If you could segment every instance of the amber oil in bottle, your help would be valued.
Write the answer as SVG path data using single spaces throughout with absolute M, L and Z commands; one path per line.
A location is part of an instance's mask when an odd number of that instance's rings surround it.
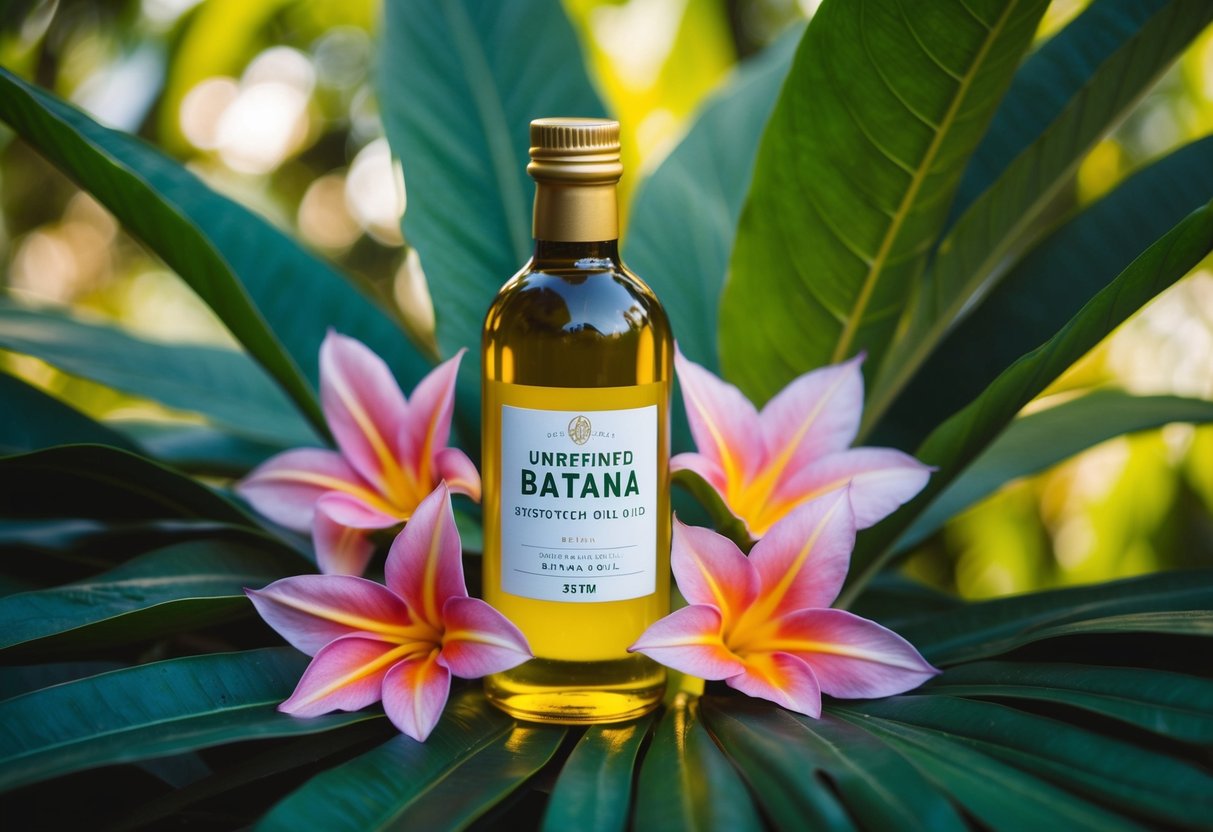
M 646 627 L 668 612 L 670 523 L 668 483 L 670 382 L 672 371 L 672 340 L 666 315 L 652 291 L 619 260 L 616 184 L 621 174 L 618 122 L 597 119 L 552 118 L 532 121 L 529 172 L 536 182 L 533 258 L 503 286 L 488 312 L 483 332 L 484 597 L 524 632 L 536 657 L 515 669 L 486 678 L 486 695 L 495 705 L 523 720 L 577 724 L 633 719 L 655 708 L 664 694 L 665 670 L 644 656 L 625 652 Z

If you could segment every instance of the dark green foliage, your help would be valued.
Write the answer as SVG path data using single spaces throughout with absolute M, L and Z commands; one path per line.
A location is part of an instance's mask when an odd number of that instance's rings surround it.
M 255 619 L 241 589 L 312 569 L 308 543 L 261 522 L 205 477 L 238 477 L 276 450 L 322 439 L 316 393 L 318 347 L 330 325 L 371 345 L 409 389 L 429 366 L 386 315 L 330 266 L 145 143 L 102 127 L 52 94 L 0 72 L 0 118 L 104 204 L 218 313 L 246 352 L 152 344 L 110 327 L 0 302 L 0 348 L 41 358 L 71 374 L 207 418 L 204 426 L 98 422 L 14 376 L 0 373 L 0 780 L 5 817 L 43 810 L 46 822 L 132 829 L 172 826 L 341 829 L 537 827 L 552 829 L 1082 829 L 1209 828 L 1213 737 L 1213 570 L 1174 573 L 969 604 L 887 571 L 889 559 L 998 487 L 1111 437 L 1176 421 L 1209 422 L 1209 401 L 1098 392 L 1020 420 L 1017 411 L 1119 324 L 1213 250 L 1213 144 L 1203 139 L 1158 160 L 1053 229 L 1043 219 L 1077 163 L 1213 17 L 1213 6 L 1193 0 L 1100 0 L 1025 60 L 1044 0 L 987 0 L 909 5 L 891 0 L 828 0 L 803 36 L 795 32 L 744 68 L 707 103 L 681 142 L 638 190 L 626 252 L 666 300 L 686 353 L 731 379 L 760 401 L 799 373 L 866 348 L 871 400 L 864 436 L 901 445 L 938 468 L 923 496 L 861 537 L 845 601 L 911 640 L 943 673 L 911 694 L 870 702 L 829 701 L 818 721 L 712 684 L 704 697 L 678 692 L 659 713 L 633 723 L 584 729 L 522 725 L 487 705 L 477 682 L 457 682 L 441 722 L 424 745 L 396 733 L 378 708 L 301 720 L 277 713 L 307 662 Z M 526 122 L 539 115 L 603 112 L 557 0 L 386 3 L 379 102 L 410 191 L 404 230 L 429 275 L 443 354 L 475 347 L 487 299 L 530 253 Z M 457 406 L 464 438 L 477 435 L 476 361 L 467 355 Z M 743 533 L 702 479 L 678 477 L 734 537 Z M 460 513 L 465 551 L 480 548 L 476 515 Z

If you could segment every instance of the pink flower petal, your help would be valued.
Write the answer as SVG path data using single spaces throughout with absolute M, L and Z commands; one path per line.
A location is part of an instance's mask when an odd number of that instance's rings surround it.
M 237 485 L 235 490 L 261 514 L 288 528 L 302 532 L 310 531 L 316 501 L 324 494 L 333 491 L 340 491 L 361 497 L 366 503 L 382 502 L 373 488 L 360 477 L 338 453 L 324 449 L 303 448 L 283 452 L 262 463 Z
M 863 358 L 859 356 L 844 363 L 820 368 L 807 373 L 794 380 L 766 404 L 759 417 L 767 463 L 778 472 L 798 469 L 827 454 L 847 449 L 858 432 L 863 406 L 863 380 L 860 368 Z
M 793 610 L 815 607 L 827 607 L 837 597 L 847 573 L 855 538 L 854 518 L 846 490 L 840 490 L 800 506 L 776 524 L 752 549 L 749 558 L 759 577 L 759 598 L 749 614 L 771 621 Z
M 420 503 L 410 520 L 391 546 L 385 568 L 386 585 L 405 600 L 413 612 L 436 629 L 442 628 L 442 610 L 447 598 L 468 596 L 463 574 L 461 543 L 455 524 L 448 490 L 444 483 L 440 485 Z
M 449 668 L 455 676 L 471 679 L 510 669 L 530 659 L 533 655 L 524 635 L 498 611 L 482 600 L 468 597 L 451 597 L 446 600 L 442 613 L 445 625 L 440 663 Z
M 850 484 L 852 505 L 855 513 L 857 528 L 862 529 L 874 525 L 920 492 L 927 482 L 933 469 L 905 453 L 892 449 L 866 447 L 848 450 L 826 456 L 793 474 L 777 487 L 772 497 L 773 504 L 799 503 Z
M 323 646 L 340 637 L 352 634 L 377 634 L 388 640 L 398 640 L 412 636 L 416 627 L 404 602 L 385 587 L 372 581 L 350 576 L 301 575 L 278 580 L 260 590 L 245 590 L 261 617 L 293 646 L 309 655 L 315 655 Z
M 366 529 L 348 526 L 334 519 L 330 513 L 330 509 L 337 508 L 340 514 L 351 514 L 347 506 L 322 498 L 318 503 L 313 519 L 312 536 L 319 569 L 326 575 L 362 575 L 374 551 L 374 545 L 369 538 Z
M 320 650 L 305 671 L 292 695 L 279 706 L 279 711 L 301 717 L 313 717 L 336 710 L 356 711 L 380 699 L 384 679 L 390 667 L 403 659 L 407 648 L 358 636 L 345 636 L 334 641 Z
M 353 495 L 341 492 L 330 492 L 321 496 L 317 502 L 316 511 L 323 511 L 328 518 L 341 525 L 359 529 L 383 529 L 402 524 L 403 519 L 392 513 L 385 512 L 365 503 Z
M 746 657 L 744 672 L 726 679 L 726 684 L 750 696 L 764 698 L 790 710 L 818 719 L 821 712 L 821 691 L 813 669 L 801 659 L 787 653 L 776 652 Z
M 451 672 L 438 662 L 439 650 L 435 649 L 425 656 L 396 664 L 388 673 L 383 684 L 382 695 L 385 712 L 394 725 L 402 732 L 420 742 L 424 742 L 438 722 L 449 696 Z
M 719 610 L 709 605 L 693 605 L 679 609 L 651 625 L 627 651 L 643 653 L 661 664 L 687 674 L 706 679 L 724 679 L 744 671 L 745 667 L 740 659 L 727 649 L 722 640 L 722 619 Z
M 724 474 L 717 463 L 702 454 L 689 452 L 677 454 L 670 459 L 670 474 L 683 470 L 688 470 L 699 476 L 721 495 L 723 500 L 728 491 L 728 484 Z
M 408 418 L 400 423 L 398 435 L 399 449 L 403 457 L 418 473 L 418 483 L 429 488 L 439 479 L 434 470 L 434 459 L 437 453 L 448 445 L 458 370 L 465 350 L 461 349 L 454 356 L 438 365 L 417 384 L 408 401 Z
M 939 672 L 924 660 L 915 648 L 899 635 L 876 623 L 842 610 L 819 609 L 798 611 L 782 621 L 777 639 L 779 648 L 800 657 L 812 667 L 823 691 L 833 696 L 849 698 L 876 698 L 902 693 L 918 686 Z
M 327 423 L 342 453 L 355 469 L 382 494 L 396 496 L 389 502 L 404 503 L 403 496 L 416 493 L 417 489 L 410 483 L 397 458 L 396 437 L 409 416 L 404 396 L 387 365 L 373 352 L 359 341 L 330 331 L 322 344 L 320 354 L 321 400 Z
M 445 482 L 451 492 L 466 495 L 478 503 L 481 497 L 481 481 L 479 473 L 470 459 L 462 450 L 455 448 L 444 448 L 435 455 L 436 474 L 439 480 Z
M 680 350 L 676 350 L 675 363 L 690 428 L 700 454 L 719 467 L 728 482 L 743 482 L 763 463 L 764 451 L 757 413 L 753 405 L 739 390 L 683 356 Z
M 758 575 L 749 559 L 742 553 L 734 542 L 708 529 L 686 525 L 675 519 L 673 528 L 671 565 L 680 591 L 690 604 L 708 604 L 719 610 L 725 621 L 734 621 L 755 599 L 759 587 Z

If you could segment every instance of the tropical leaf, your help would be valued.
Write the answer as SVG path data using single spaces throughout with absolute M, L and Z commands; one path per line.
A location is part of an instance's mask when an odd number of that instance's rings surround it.
M 889 546 L 923 509 L 976 457 L 1011 420 L 1017 412 L 1067 368 L 1158 293 L 1182 277 L 1213 248 L 1213 203 L 1191 214 L 1139 256 L 1118 277 L 1096 295 L 1051 339 L 1013 364 L 972 403 L 934 430 L 916 454 L 923 462 L 939 467 L 922 493 L 889 518 L 861 536 L 854 553 L 848 586 L 838 602 L 845 605 L 892 554 Z
M 152 342 L 135 337 L 114 326 L 84 320 L 56 310 L 24 308 L 0 299 L 0 348 L 34 356 L 63 371 L 180 410 L 199 413 L 246 436 L 293 445 L 317 444 L 319 440 L 293 405 L 254 362 L 240 352 L 215 347 Z
M 72 518 L 93 518 L 113 522 L 153 519 L 201 519 L 252 527 L 257 524 L 243 509 L 206 486 L 156 463 L 119 449 L 97 445 L 70 445 L 0 458 L 0 517 L 27 519 L 51 517 Z
M 997 656 L 1032 640 L 1080 632 L 1093 621 L 1104 621 L 1104 631 L 1142 631 L 1133 617 L 1143 613 L 1172 613 L 1213 609 L 1213 570 L 1163 573 L 1090 586 L 1046 591 L 965 605 L 936 614 L 917 617 L 899 626 L 899 632 L 916 646 L 929 661 L 941 666 Z M 1158 622 L 1182 627 L 1182 618 L 1178 621 Z M 1067 631 L 1069 624 L 1078 628 Z
M 716 339 L 718 307 L 739 214 L 749 186 L 759 140 L 788 70 L 804 28 L 798 26 L 736 70 L 734 77 L 705 103 L 684 137 L 655 170 L 639 184 L 631 208 L 624 249 L 625 260 L 661 298 L 684 355 L 716 372 L 718 364 Z
M 965 211 L 942 242 L 898 344 L 877 376 L 867 419 L 875 420 L 975 300 L 989 289 L 994 272 L 1017 247 L 1022 251 L 1026 230 L 1070 176 L 1081 158 L 1132 106 L 1213 17 L 1213 6 L 1200 0 L 1177 0 L 1164 4 L 1152 4 L 1154 14 L 1137 26 L 1134 13 L 1123 17 L 1109 10 L 1074 21 L 1083 30 L 1049 54 L 1069 71 L 1081 72 L 1087 68 L 1083 56 L 1065 60 L 1078 42 L 1090 40 L 1097 31 L 1105 37 L 1124 39 L 1122 45 L 1095 69 L 1036 140 L 1006 166 L 999 178 Z M 1156 237 L 1179 218 L 1164 216 L 1153 225 Z M 1196 208 L 1209 198 L 1207 187 L 1178 216 Z M 1153 238 L 1137 235 L 1130 239 L 1140 249 Z M 1036 308 L 1049 309 L 1048 301 L 1038 301 Z M 998 321 L 1001 326 L 1014 326 L 1013 321 Z M 1058 312 L 1064 322 L 1069 308 Z
M 454 0 L 445 3 L 403 2 L 385 4 L 377 90 L 386 134 L 403 168 L 409 199 L 402 226 L 405 239 L 418 251 L 434 303 L 437 341 L 444 356 L 466 346 L 472 353 L 463 363 L 457 404 L 466 424 L 474 427 L 479 410 L 478 349 L 485 312 L 500 286 L 529 259 L 531 252 L 531 216 L 533 185 L 525 173 L 529 144 L 529 122 L 536 117 L 558 115 L 601 116 L 605 111 L 586 75 L 573 30 L 557 0 Z
M 1213 681 L 1178 673 L 1066 663 L 988 661 L 957 665 L 916 692 L 973 698 L 1052 703 L 1106 716 L 1179 741 L 1208 745 L 1213 744 Z
M 268 779 L 314 766 L 344 755 L 377 740 L 382 741 L 395 730 L 387 720 L 371 719 L 341 727 L 318 734 L 305 736 L 248 757 L 209 776 L 131 809 L 130 813 L 108 828 L 115 831 L 148 828 L 150 824 L 167 821 L 202 804 L 212 817 L 230 803 L 232 792 L 242 788 L 257 788 Z M 241 821 L 232 817 L 231 824 L 236 825 Z
M 43 688 L 122 668 L 125 663 L 112 660 L 92 660 L 71 662 L 50 662 L 21 666 L 5 666 L 0 669 L 0 701 L 8 699 Z
M 820 720 L 806 719 L 766 703 L 735 699 L 720 700 L 704 698 L 701 707 L 706 725 L 741 772 L 777 828 L 849 829 L 964 830 L 968 828 L 944 794 L 932 788 L 923 776 L 900 755 L 868 734 L 827 714 Z
M 196 474 L 234 478 L 241 476 L 272 455 L 286 449 L 281 444 L 251 438 L 202 425 L 155 422 L 118 421 L 113 423 L 114 428 L 137 443 L 146 455 L 180 470 Z
M 834 713 L 884 741 L 904 756 L 931 781 L 976 820 L 994 830 L 1011 830 L 1048 828 L 1061 824 L 1064 828 L 1100 832 L 1107 830 L 1140 830 L 1144 828 L 1107 810 L 1096 803 L 1076 796 L 1042 778 L 991 757 L 957 739 L 839 707 Z
M 1182 39 L 1198 32 L 1201 18 L 1208 22 L 1209 9 L 1198 0 L 1095 0 L 1057 34 L 1053 35 L 1027 57 L 999 105 L 984 136 L 968 163 L 951 210 L 958 217 L 991 185 L 1022 152 L 1031 147 L 1078 96 L 1113 96 L 1141 94 L 1158 79 L 1149 71 L 1175 58 L 1182 49 Z M 1145 52 L 1125 67 L 1126 75 L 1120 82 L 1121 90 L 1110 90 L 1106 75 L 1096 74 L 1106 63 L 1128 47 Z M 1165 41 L 1156 21 L 1148 32 L 1142 30 L 1153 19 L 1170 27 Z
M 1111 438 L 1177 422 L 1205 423 L 1213 421 L 1213 402 L 1170 396 L 1134 396 L 1115 390 L 1100 390 L 1015 420 L 987 449 L 933 501 L 896 542 L 896 551 L 904 551 L 929 536 L 951 518 L 1015 479 L 1042 471 L 1086 449 Z
M 634 769 L 640 748 L 654 720 L 651 715 L 622 725 L 591 726 L 581 738 L 563 766 L 544 814 L 542 829 L 555 832 L 574 828 L 585 831 L 627 830 Z
M 102 519 L 57 517 L 53 516 L 27 519 L 0 519 L 0 551 L 7 559 L 6 566 L 33 565 L 35 561 L 52 561 L 50 583 L 60 583 L 104 570 L 149 550 L 188 540 L 199 539 L 268 542 L 249 526 L 204 519 L 162 519 L 123 521 L 106 521 Z M 79 576 L 68 571 L 69 565 L 86 570 Z
M 85 443 L 108 445 L 133 452 L 136 446 L 120 434 L 94 420 L 67 404 L 16 377 L 0 371 L 0 400 L 4 403 L 0 410 L 0 454 L 11 454 L 39 450 L 56 445 L 72 443 Z
M 437 727 L 423 745 L 402 734 L 344 764 L 315 777 L 276 806 L 256 827 L 261 830 L 319 827 L 332 830 L 377 830 L 391 828 L 447 829 L 463 827 L 517 788 L 546 763 L 560 744 L 565 732 L 557 727 L 522 726 L 489 705 L 479 689 L 466 689 L 453 695 Z
M 1192 763 L 1057 720 L 994 703 L 943 696 L 897 697 L 855 706 L 861 713 L 901 726 L 916 726 L 933 738 L 945 736 L 1101 803 L 1152 822 L 1203 829 L 1213 807 L 1213 776 Z
M 244 740 L 320 732 L 372 717 L 373 713 L 337 714 L 301 720 L 276 712 L 276 705 L 289 695 L 308 660 L 292 648 L 273 648 L 235 653 L 213 654 L 156 662 L 93 676 L 43 689 L 0 702 L 0 791 L 94 767 L 154 758 Z
M 1054 335 L 1064 324 L 1158 238 L 1208 201 L 1213 189 L 1213 137 L 1191 143 L 1133 174 L 1112 191 L 1057 229 L 1018 262 L 937 347 L 874 430 L 874 441 L 906 448 L 915 446 L 937 425 L 977 396 L 1013 362 Z M 871 425 L 883 407 L 880 390 L 874 390 L 865 418 Z
M 106 129 L 54 96 L 28 84 L 5 70 L 0 72 L 0 117 L 54 164 L 104 204 L 129 230 L 166 261 L 217 314 L 226 326 L 287 393 L 321 435 L 327 431 L 312 387 L 317 383 L 319 347 L 329 327 L 360 339 L 387 360 L 405 386 L 414 385 L 430 366 L 387 315 L 330 266 L 256 214 L 209 189 L 183 167 L 132 136 Z
M 738 831 L 763 829 L 763 822 L 742 781 L 705 729 L 698 716 L 698 701 L 680 693 L 667 710 L 658 726 L 642 765 L 633 822 L 635 828 L 670 830 L 720 829 Z
M 1039 0 L 990 0 L 930 4 L 930 12 L 907 15 L 895 0 L 864 2 L 825 2 L 810 23 L 759 148 L 749 199 L 742 213 L 721 312 L 722 368 L 754 400 L 761 403 L 802 372 L 867 350 L 872 365 L 877 367 L 945 218 L 965 161 L 977 145 L 1047 4 Z
M 47 657 L 66 651 L 83 653 L 112 645 L 163 637 L 253 612 L 243 592 L 243 587 L 258 587 L 299 571 L 300 561 L 291 554 L 231 542 L 191 541 L 152 551 L 96 577 L 49 589 L 16 594 L 0 599 L 0 658 L 7 661 L 32 654 Z
M 938 590 L 893 570 L 885 570 L 876 576 L 868 585 L 850 608 L 856 614 L 875 620 L 896 631 L 908 620 L 962 607 L 966 602 L 958 596 Z

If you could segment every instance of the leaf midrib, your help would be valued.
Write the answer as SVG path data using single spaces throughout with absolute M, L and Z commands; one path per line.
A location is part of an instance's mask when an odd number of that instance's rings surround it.
M 501 97 L 496 92 L 495 79 L 489 67 L 487 55 L 477 40 L 474 29 L 462 2 L 441 2 L 441 7 L 453 34 L 453 43 L 461 58 L 461 64 L 468 73 L 472 99 L 484 128 L 483 134 L 487 143 L 490 161 L 501 195 L 500 203 L 504 211 L 510 245 L 516 262 L 521 263 L 530 256 L 520 241 L 531 238 L 524 218 L 519 213 L 518 206 L 525 199 L 511 139 L 510 125 L 501 106 Z
M 865 311 L 870 303 L 877 283 L 894 244 L 933 165 L 966 98 L 972 83 L 981 69 L 993 44 L 997 39 L 1020 0 L 1012 0 L 1005 7 L 1000 16 L 988 30 L 984 40 L 969 68 L 960 80 L 955 94 L 914 174 L 870 264 L 859 293 L 844 326 L 831 358 L 831 363 L 837 363 L 847 358 Z
M 960 313 L 971 305 L 998 265 L 1022 243 L 1023 232 L 1038 215 L 1038 208 L 1048 204 L 1068 181 L 1084 157 L 1079 152 L 1052 182 L 1047 184 L 986 254 L 951 301 L 934 300 L 935 315 L 925 331 L 906 341 L 905 355 L 886 376 L 885 367 L 877 380 L 863 415 L 860 438 L 867 436 L 917 371 L 952 330 Z M 1004 166 L 1001 173 L 965 210 L 940 244 L 940 251 L 954 243 L 957 229 L 965 229 L 963 222 L 984 208 L 989 197 L 1004 180 L 1004 174 L 1013 170 L 1016 162 L 1035 148 L 1041 148 L 1076 103 L 1085 107 L 1086 97 L 1102 77 L 1101 73 L 1109 63 L 1133 52 L 1155 31 L 1152 27 L 1165 14 L 1175 11 L 1176 5 L 1170 4 L 1157 12 L 1100 64 L 1077 90 L 1066 105 L 1037 137 Z M 1126 118 L 1173 64 L 1161 65 L 1131 98 L 1124 102 L 1118 120 L 1094 137 L 1088 147 Z M 1131 57 L 1123 57 L 1122 76 L 1132 64 Z M 936 281 L 934 288 L 937 295 L 943 287 Z M 915 334 L 912 322 L 906 334 Z

